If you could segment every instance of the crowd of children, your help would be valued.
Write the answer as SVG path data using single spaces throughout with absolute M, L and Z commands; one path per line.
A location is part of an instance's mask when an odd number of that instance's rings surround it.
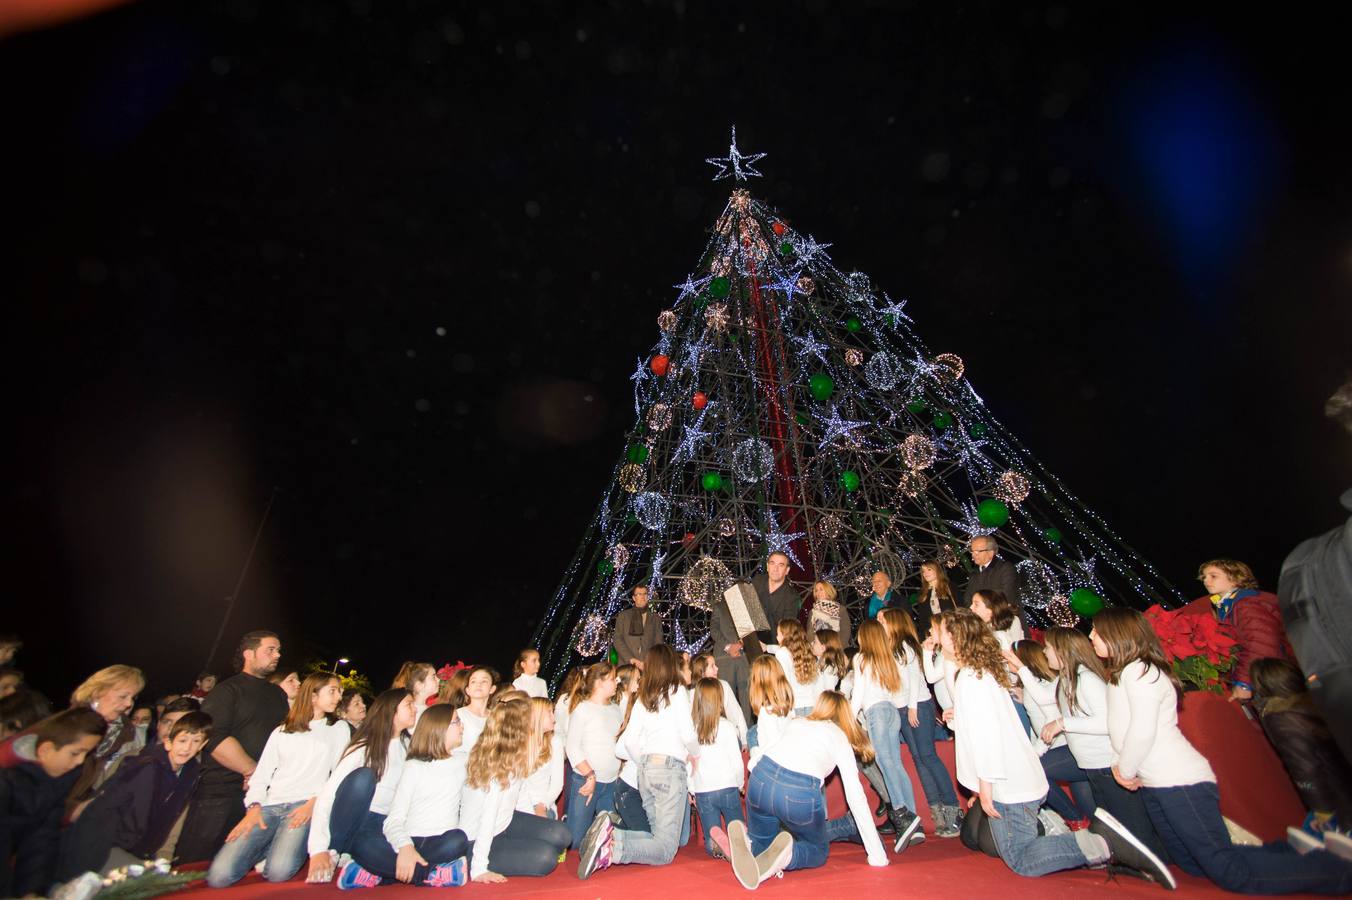
M 1015 874 L 1032 877 L 1078 867 L 1112 867 L 1173 888 L 1172 865 L 1234 892 L 1352 892 L 1352 842 L 1337 828 L 1336 812 L 1348 804 L 1346 768 L 1307 702 L 1299 670 L 1288 660 L 1252 659 L 1245 673 L 1265 711 L 1264 723 L 1302 788 L 1317 828 L 1293 829 L 1289 842 L 1264 846 L 1234 845 L 1221 816 L 1214 770 L 1178 729 L 1179 684 L 1146 618 L 1122 606 L 1100 611 L 1087 631 L 1055 627 L 1029 641 L 1010 600 L 995 590 L 976 590 L 969 609 L 956 602 L 938 563 L 928 563 L 923 614 L 884 604 L 843 642 L 839 628 L 808 630 L 795 618 L 776 623 L 776 642 L 749 662 L 750 723 L 711 653 L 681 654 L 660 643 L 630 664 L 598 662 L 568 672 L 551 700 L 535 649 L 521 651 L 507 683 L 489 666 L 464 667 L 443 679 L 429 663 L 407 662 L 389 689 L 368 700 L 325 671 L 304 677 L 280 666 L 281 639 L 263 630 L 242 637 L 232 678 L 200 677 L 190 695 L 139 708 L 144 679 L 137 668 L 114 665 L 93 674 L 75 691 L 70 708 L 53 714 L 17 678 L 5 687 L 0 750 L 0 897 L 43 893 L 77 876 L 171 853 L 180 863 L 205 862 L 211 887 L 226 888 L 255 870 L 272 882 L 296 877 L 353 890 L 394 882 L 440 887 L 548 875 L 575 849 L 581 879 L 618 865 L 666 866 L 698 825 L 705 848 L 748 890 L 782 873 L 824 865 L 834 841 L 863 844 L 869 866 L 884 866 L 926 838 L 917 792 L 900 757 L 903 744 L 913 760 L 936 838 L 956 838 L 999 857 Z M 838 775 L 849 811 L 830 820 L 823 784 Z M 956 771 L 949 771 L 935 748 L 953 739 Z M 860 783 L 861 774 L 882 800 L 873 810 Z

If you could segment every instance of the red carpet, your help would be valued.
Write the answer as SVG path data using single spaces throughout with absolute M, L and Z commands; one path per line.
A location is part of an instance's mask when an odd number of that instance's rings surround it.
M 1104 896 L 1161 900 L 1171 895 L 1162 888 L 1122 876 L 1109 882 L 1107 873 L 1078 870 L 1032 879 L 1015 876 L 1000 861 L 965 850 L 957 839 L 930 839 L 893 860 L 887 868 L 869 868 L 861 846 L 834 843 L 829 860 L 823 868 L 793 872 L 760 886 L 759 893 L 776 898 L 813 900 L 904 893 L 914 896 L 998 897 L 1005 900 L 1057 897 Z M 681 897 L 687 900 L 746 896 L 726 863 L 708 858 L 694 838 L 667 867 L 621 866 L 598 873 L 586 882 L 576 879 L 577 853 L 569 853 L 567 862 L 546 878 L 513 878 L 503 885 L 470 885 L 456 890 L 454 896 L 495 897 L 537 895 L 584 900 L 595 898 Z M 340 893 L 333 886 L 310 886 L 300 880 L 272 886 L 253 874 L 243 883 L 222 893 L 222 900 L 261 900 L 265 898 L 336 896 Z M 342 894 L 382 900 L 398 896 L 427 900 L 430 889 L 396 885 Z M 1189 878 L 1174 870 L 1180 881 L 1179 894 L 1190 897 L 1234 897 L 1201 880 Z M 205 886 L 190 891 L 210 891 Z

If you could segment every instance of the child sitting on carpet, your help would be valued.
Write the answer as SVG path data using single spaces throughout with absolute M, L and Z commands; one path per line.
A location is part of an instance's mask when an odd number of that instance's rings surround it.
M 1066 869 L 1114 863 L 1173 889 L 1175 880 L 1165 865 L 1117 820 L 1102 810 L 1096 811 L 1089 829 L 1057 835 L 1039 835 L 1037 814 L 1046 797 L 1049 785 L 1009 696 L 1009 674 L 998 642 L 986 624 L 968 609 L 942 612 L 936 620 L 943 653 L 958 667 L 953 684 L 958 780 L 973 793 L 972 808 L 979 804 L 1000 858 L 1018 875 L 1039 876 Z
M 1142 794 L 1147 811 L 1172 860 L 1189 874 L 1208 878 L 1224 890 L 1257 894 L 1298 893 L 1352 893 L 1352 840 L 1338 833 L 1327 833 L 1323 841 L 1293 828 L 1292 844 L 1278 843 L 1260 847 L 1233 845 L 1221 816 L 1216 778 L 1207 760 L 1195 749 L 1178 728 L 1177 709 L 1182 692 L 1151 625 L 1140 612 L 1125 607 L 1111 607 L 1094 616 L 1090 639 L 1110 675 L 1107 700 L 1109 733 L 1115 756 L 1113 776 L 1124 789 Z
M 720 826 L 726 831 L 732 821 L 743 821 L 741 794 L 744 783 L 744 766 L 735 727 L 725 714 L 727 707 L 723 693 L 723 684 L 714 678 L 701 678 L 692 690 L 692 715 L 697 737 L 702 749 L 698 765 L 691 774 L 690 785 L 705 836 L 706 852 L 718 858 L 723 857 L 711 836 L 711 829 Z
M 109 725 L 102 715 L 86 706 L 75 706 L 41 721 L 29 733 L 13 738 L 0 775 L 0 897 L 45 896 L 53 884 L 65 802 L 86 758 L 105 736 Z
M 531 697 L 529 701 L 531 708 L 531 735 L 528 752 L 529 771 L 517 803 L 517 810 L 552 819 L 557 819 L 557 803 L 563 787 L 565 762 L 564 745 L 555 732 L 553 704 L 547 697 Z

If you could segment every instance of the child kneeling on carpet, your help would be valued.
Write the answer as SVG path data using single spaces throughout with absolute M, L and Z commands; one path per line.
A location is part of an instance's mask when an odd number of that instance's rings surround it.
M 463 885 L 467 879 L 466 860 L 468 837 L 459 827 L 463 790 L 466 778 L 466 760 L 455 752 L 462 744 L 463 730 L 454 707 L 440 704 L 430 707 L 419 717 L 379 836 L 366 839 L 362 833 L 351 847 L 352 861 L 342 868 L 336 885 L 341 889 L 372 887 L 391 880 L 436 887 Z
M 269 737 L 248 784 L 244 800 L 246 813 L 226 837 L 226 842 L 212 860 L 206 880 L 211 887 L 223 888 L 235 884 L 261 861 L 265 861 L 263 875 L 269 882 L 289 881 L 306 861 L 309 822 L 318 796 L 350 737 L 346 724 L 331 725 L 327 716 L 335 711 L 342 694 L 340 679 L 331 673 L 315 673 L 301 683 L 286 719 Z
M 509 876 L 545 876 L 551 873 L 571 841 L 566 824 L 518 810 L 519 795 L 535 761 L 530 758 L 532 706 L 530 698 L 504 698 L 490 709 L 485 727 L 468 758 L 465 787 L 461 801 L 460 823 L 470 841 L 470 875 L 475 883 L 501 883 Z
M 407 757 L 408 743 L 407 731 L 414 728 L 417 718 L 414 695 L 406 688 L 394 688 L 381 693 L 373 702 L 318 797 L 310 825 L 308 848 L 310 856 L 306 882 L 323 883 L 332 881 L 336 854 L 353 853 L 358 844 L 368 844 L 380 848 L 386 845 L 382 829 L 394 799 Z
M 47 894 L 53 883 L 65 803 L 87 755 L 96 749 L 109 727 L 102 715 L 87 707 L 77 706 L 37 722 L 31 733 L 18 735 L 9 742 L 7 756 L 0 771 L 0 898 Z
M 701 750 L 699 762 L 690 776 L 690 790 L 694 797 L 705 839 L 706 851 L 717 859 L 724 855 L 712 838 L 712 829 L 721 826 L 725 831 L 734 821 L 743 822 L 741 794 L 744 783 L 744 767 L 735 725 L 727 717 L 722 683 L 718 679 L 705 677 L 696 683 L 692 692 L 692 716 Z
M 1146 809 L 1172 860 L 1189 874 L 1208 878 L 1224 890 L 1256 894 L 1307 893 L 1345 894 L 1352 891 L 1352 840 L 1338 833 L 1327 833 L 1323 840 L 1291 828 L 1291 843 L 1277 843 L 1258 847 L 1233 845 L 1220 811 L 1216 778 L 1207 760 L 1195 749 L 1178 728 L 1177 711 L 1182 692 L 1151 625 L 1139 611 L 1115 606 L 1095 615 L 1090 640 L 1108 670 L 1108 727 L 1115 757 L 1112 774 L 1122 788 L 1142 794 Z
M 616 756 L 616 739 L 621 727 L 622 708 L 613 702 L 617 687 L 616 669 L 603 660 L 587 668 L 583 681 L 574 694 L 569 715 L 570 724 L 566 747 L 567 759 L 573 775 L 566 808 L 567 825 L 571 835 L 571 846 L 578 848 L 596 815 L 613 810 L 620 761 Z
M 953 691 L 958 781 L 975 794 L 971 806 L 980 803 L 1000 858 L 1018 875 L 1037 876 L 1068 869 L 1114 863 L 1173 889 L 1175 881 L 1165 865 L 1111 815 L 1097 809 L 1089 829 L 1057 835 L 1038 835 L 1038 812 L 1050 787 L 1009 694 L 1009 675 L 998 640 L 985 623 L 970 610 L 943 611 L 936 619 L 943 654 L 957 667 Z
M 747 823 L 732 822 L 726 834 L 720 829 L 709 829 L 720 849 L 730 858 L 737 880 L 748 889 L 754 889 L 762 882 L 787 870 L 821 867 L 827 861 L 831 840 L 862 840 L 871 866 L 887 866 L 888 860 L 858 777 L 856 755 L 867 763 L 874 755 L 866 732 L 859 727 L 844 696 L 836 691 L 823 691 L 809 717 L 789 720 L 781 740 L 766 748 L 752 770 L 747 790 Z M 839 771 L 850 814 L 828 822 L 823 784 L 833 771 Z
M 184 809 L 197 783 L 200 768 L 199 753 L 210 735 L 212 720 L 206 713 L 192 712 L 184 715 L 172 725 L 168 738 L 126 759 L 63 836 L 56 880 L 65 882 L 89 871 L 105 874 L 118 867 L 153 858 Z

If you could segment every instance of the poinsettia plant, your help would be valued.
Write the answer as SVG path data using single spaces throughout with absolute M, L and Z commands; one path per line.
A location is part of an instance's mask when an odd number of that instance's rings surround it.
M 471 668 L 472 666 L 463 662 L 462 660 L 457 660 L 455 664 L 447 663 L 442 666 L 437 672 L 438 680 L 444 682 L 449 681 L 454 677 L 457 672 Z
M 1223 676 L 1233 667 L 1236 642 L 1227 627 L 1211 615 L 1195 615 L 1181 609 L 1171 611 L 1155 605 L 1145 611 L 1144 615 L 1151 624 L 1176 675 L 1186 688 L 1222 694 L 1226 691 Z

